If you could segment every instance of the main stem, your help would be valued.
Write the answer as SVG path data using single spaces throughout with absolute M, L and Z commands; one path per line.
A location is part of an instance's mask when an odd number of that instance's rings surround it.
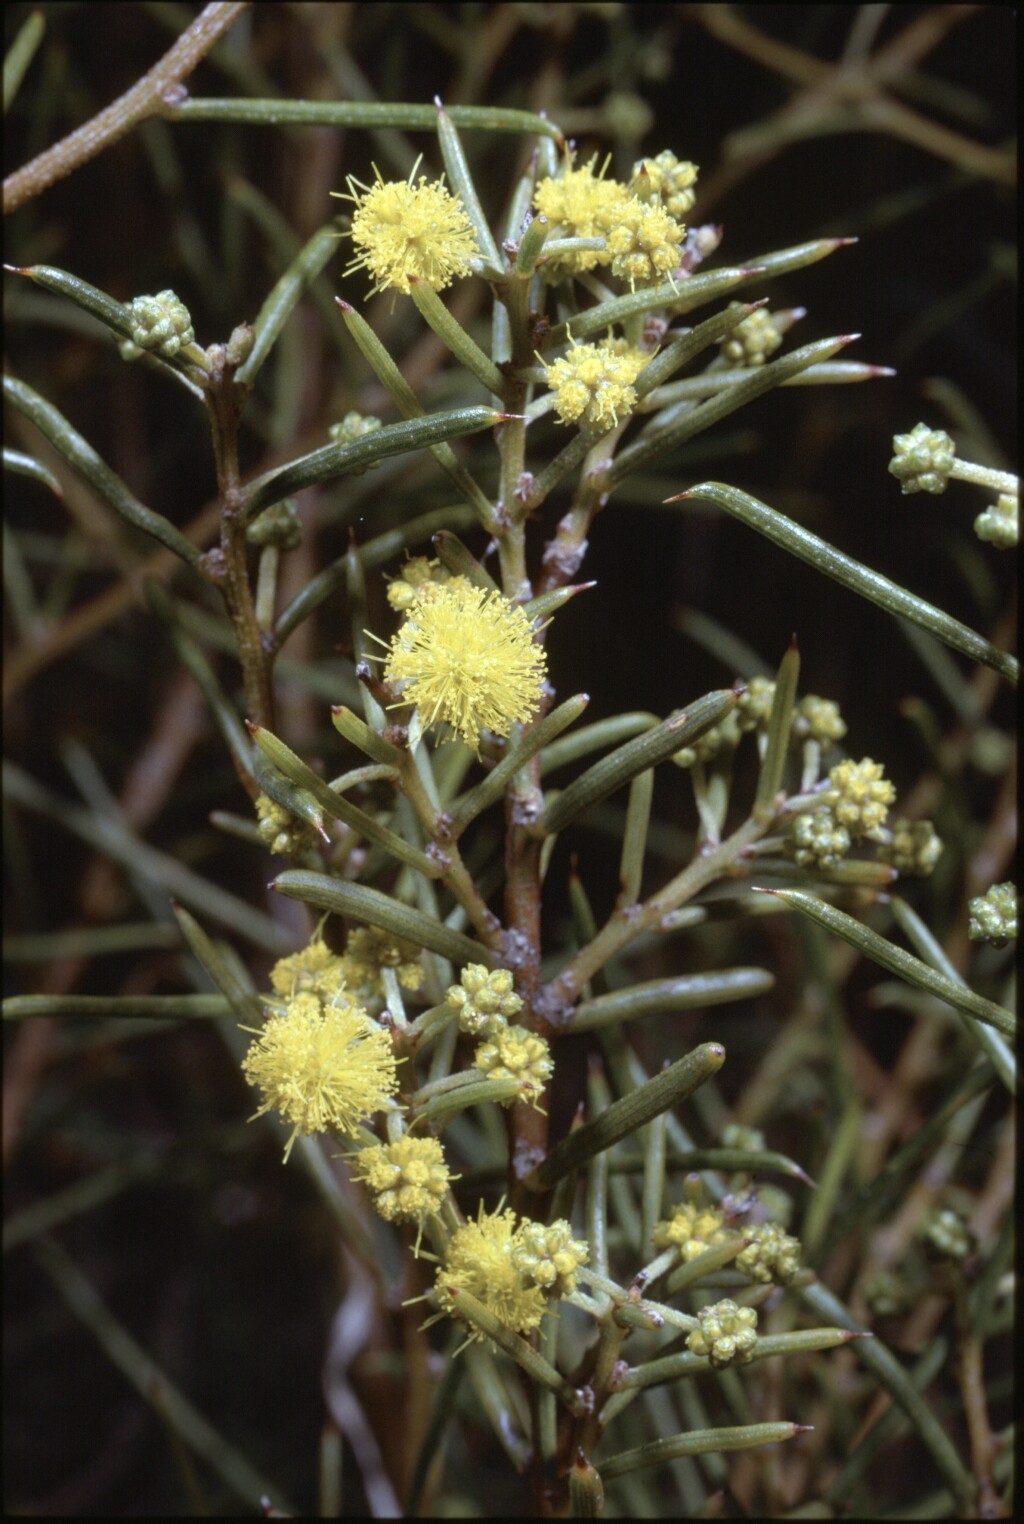
M 259 626 L 249 578 L 245 515 L 238 468 L 238 421 L 243 397 L 224 356 L 221 365 L 211 365 L 206 400 L 210 419 L 221 509 L 221 532 L 219 548 L 204 557 L 203 564 L 208 577 L 221 589 L 233 628 L 242 672 L 248 718 L 256 725 L 273 729 L 274 715 L 270 649 Z

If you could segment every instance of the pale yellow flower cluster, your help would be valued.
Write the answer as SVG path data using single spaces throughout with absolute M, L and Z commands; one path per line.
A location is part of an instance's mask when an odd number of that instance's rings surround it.
M 468 1222 L 453 1233 L 443 1265 L 438 1270 L 436 1282 L 437 1299 L 445 1312 L 458 1314 L 458 1292 L 469 1291 L 507 1328 L 524 1335 L 538 1326 L 550 1301 L 575 1290 L 577 1269 L 589 1259 L 588 1244 L 573 1239 L 569 1223 L 561 1219 L 547 1226 L 526 1221 L 518 1225 L 513 1209 L 486 1214 L 481 1202 L 477 1220 Z M 476 1329 L 470 1336 L 478 1340 L 484 1336 Z
M 546 670 L 545 652 L 534 640 L 534 629 L 524 613 L 501 595 L 464 583 L 443 586 L 427 585 L 392 640 L 384 675 L 400 694 L 402 703 L 416 705 L 425 726 L 445 722 L 466 744 L 477 750 L 484 729 L 498 736 L 508 736 L 514 722 L 530 720 L 539 706 Z

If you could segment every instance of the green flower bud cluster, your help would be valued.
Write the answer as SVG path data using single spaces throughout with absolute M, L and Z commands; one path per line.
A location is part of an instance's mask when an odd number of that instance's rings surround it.
M 687 1201 L 675 1207 L 671 1218 L 660 1221 L 655 1225 L 653 1236 L 654 1247 L 660 1250 L 673 1246 L 677 1248 L 683 1261 L 690 1261 L 710 1249 L 724 1245 L 734 1236 L 725 1227 L 724 1214 L 718 1208 L 694 1201 Z
M 262 547 L 269 545 L 288 551 L 298 548 L 301 541 L 301 530 L 297 500 L 293 498 L 286 498 L 266 509 L 247 526 L 246 537 L 249 543 Z
M 805 867 L 829 868 L 835 866 L 848 851 L 851 845 L 850 832 L 838 822 L 831 808 L 826 808 L 797 816 L 792 827 L 792 836 L 788 845 L 794 859 L 798 865 Z
M 137 296 L 129 305 L 128 310 L 131 338 L 135 353 L 130 353 L 130 346 L 122 343 L 121 352 L 124 358 L 135 358 L 140 351 L 153 351 L 168 359 L 174 358 L 182 347 L 194 343 L 195 336 L 189 311 L 172 290 L 166 290 L 154 296 Z
M 722 1129 L 719 1141 L 721 1147 L 725 1148 L 755 1151 L 763 1150 L 765 1146 L 765 1135 L 760 1129 L 749 1127 L 730 1121 Z
M 829 774 L 832 786 L 828 801 L 831 805 L 838 823 L 846 828 L 853 837 L 873 836 L 877 837 L 884 825 L 889 806 L 896 800 L 895 786 L 883 776 L 883 766 L 867 757 L 858 762 L 846 761 L 832 768 Z
M 937 495 L 944 492 L 955 461 L 955 447 L 949 435 L 944 430 L 931 430 L 924 422 L 919 422 L 911 432 L 893 437 L 894 456 L 887 469 L 901 482 L 901 489 L 904 495 L 922 491 Z
M 757 1313 L 753 1307 L 740 1307 L 730 1298 L 698 1310 L 700 1327 L 689 1334 L 687 1340 L 688 1348 L 697 1355 L 707 1356 L 717 1370 L 733 1364 L 746 1364 L 752 1359 L 757 1340 Z
M 734 750 L 738 746 L 742 732 L 738 711 L 733 709 L 725 718 L 694 741 L 692 745 L 682 748 L 672 756 L 672 761 L 682 768 L 689 768 L 697 761 L 707 763 L 722 753 Z
M 975 1246 L 975 1240 L 966 1223 L 957 1212 L 949 1208 L 939 1208 L 930 1213 L 924 1224 L 921 1234 L 926 1252 L 931 1257 L 959 1262 L 965 1259 Z
M 907 1311 L 911 1302 L 911 1289 L 900 1274 L 891 1270 L 878 1270 L 864 1286 L 864 1297 L 873 1316 L 877 1318 L 885 1318 L 898 1316 Z
M 972 898 L 969 903 L 969 939 L 976 941 L 984 941 L 995 947 L 1004 947 L 1017 938 L 1018 912 L 1018 897 L 1015 884 L 1011 881 L 992 886 L 984 895 Z
M 604 117 L 605 127 L 610 136 L 638 142 L 650 132 L 654 124 L 654 112 L 645 98 L 633 91 L 615 91 L 607 96 L 604 105 Z
M 721 356 L 734 365 L 759 366 L 765 363 L 769 355 L 782 345 L 782 335 L 772 314 L 765 308 L 759 308 L 738 324 L 720 344 Z M 731 303 L 729 308 L 734 311 L 743 304 Z
M 508 1021 L 521 1010 L 523 1001 L 514 991 L 511 971 L 504 969 L 489 971 L 485 965 L 470 965 L 464 969 L 459 983 L 448 988 L 446 999 L 448 1004 L 458 1010 L 460 1030 L 471 1036 L 495 1036 L 506 1028 Z
M 799 1271 L 801 1248 L 800 1242 L 774 1223 L 741 1228 L 742 1236 L 754 1239 L 734 1261 L 734 1267 L 753 1279 L 766 1284 L 788 1285 Z
M 878 856 L 881 861 L 890 863 L 901 875 L 926 877 L 931 874 L 943 849 L 943 842 L 936 832 L 933 823 L 927 820 L 911 821 L 901 818 L 896 821 L 891 829 L 891 841 L 879 845 Z
M 330 426 L 328 433 L 332 443 L 343 445 L 352 443 L 381 428 L 381 419 L 373 415 L 363 415 L 356 411 L 349 411 L 341 421 Z M 350 469 L 348 474 L 354 476 L 364 474 L 366 470 L 376 467 L 380 462 Z
M 749 680 L 743 693 L 739 699 L 735 711 L 738 728 L 742 732 L 758 730 L 763 732 L 767 730 L 775 694 L 775 682 L 763 676 L 755 676 Z
M 273 854 L 294 855 L 315 845 L 317 838 L 313 828 L 295 817 L 262 792 L 255 801 L 259 835 Z
M 794 743 L 801 743 L 807 740 L 816 740 L 824 750 L 845 736 L 847 728 L 836 702 L 813 694 L 808 694 L 801 698 L 794 711 L 791 732 Z
M 635 162 L 629 187 L 630 191 L 642 199 L 659 199 L 667 212 L 677 219 L 683 219 L 693 207 L 696 199 L 695 185 L 698 175 L 698 167 L 689 161 L 679 161 L 671 150 L 663 150 L 656 157 Z
M 512 1251 L 512 1262 L 524 1279 L 541 1287 L 547 1294 L 560 1297 L 575 1292 L 577 1285 L 577 1269 L 587 1261 L 589 1251 L 586 1242 L 573 1239 L 570 1222 L 560 1219 L 548 1226 L 535 1222 L 527 1222 L 522 1225 Z
M 1017 494 L 1003 492 L 994 503 L 975 519 L 974 529 L 978 538 L 1001 549 L 1017 547 L 1019 540 L 1019 498 Z

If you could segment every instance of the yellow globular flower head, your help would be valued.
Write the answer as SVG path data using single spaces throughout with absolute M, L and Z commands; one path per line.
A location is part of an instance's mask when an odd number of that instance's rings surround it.
M 421 1224 L 427 1216 L 438 1212 L 451 1180 L 440 1141 L 431 1137 L 416 1138 L 407 1134 L 396 1142 L 366 1147 L 358 1151 L 353 1178 L 364 1182 L 371 1193 L 376 1211 L 388 1222 L 416 1221 Z
M 554 1068 L 547 1041 L 522 1026 L 506 1026 L 476 1049 L 475 1066 L 490 1079 L 514 1079 L 534 1087 L 538 1092 L 542 1090 Z M 516 1103 L 519 1098 L 514 1096 L 502 1102 L 506 1106 Z
M 884 767 L 867 757 L 858 762 L 846 761 L 832 768 L 829 774 L 832 785 L 829 798 L 836 821 L 849 831 L 852 837 L 871 836 L 883 828 L 889 806 L 896 800 L 895 786 L 883 777 Z
M 654 1227 L 653 1240 L 655 1248 L 664 1249 L 673 1246 L 677 1247 L 683 1260 L 688 1262 L 712 1248 L 720 1247 L 734 1237 L 724 1226 L 724 1215 L 719 1209 L 686 1202 L 675 1207 L 671 1218 L 660 1221 Z
M 632 384 L 653 356 L 649 352 L 626 345 L 624 340 L 608 339 L 597 344 L 573 343 L 568 353 L 547 365 L 547 383 L 555 393 L 555 409 L 562 422 L 569 423 L 580 421 L 583 426 L 595 430 L 609 430 L 631 412 L 637 401 L 637 394 Z
M 620 218 L 624 206 L 630 199 L 628 191 L 618 182 L 593 173 L 596 157 L 579 169 L 568 167 L 557 176 L 543 179 L 537 184 L 533 206 L 553 224 L 554 237 L 596 238 L 605 236 Z M 547 276 L 556 278 L 592 269 L 609 262 L 610 254 L 604 251 L 582 251 L 547 261 L 542 267 Z
M 757 1340 L 757 1314 L 754 1308 L 739 1306 L 729 1298 L 698 1310 L 700 1327 L 688 1335 L 687 1344 L 692 1353 L 708 1357 L 717 1370 L 733 1364 L 745 1364 L 751 1360 Z
M 374 277 L 376 292 L 391 288 L 410 295 L 409 276 L 440 292 L 456 278 L 467 275 L 480 252 L 471 222 L 461 202 L 447 190 L 442 180 L 430 181 L 422 174 L 414 185 L 412 174 L 408 181 L 384 182 L 375 165 L 376 183 L 370 188 L 349 177 L 348 199 L 355 203 L 350 236 L 358 253 L 346 268 L 345 275 L 363 267 Z
M 454 1313 L 457 1309 L 457 1299 L 451 1291 L 467 1290 L 508 1328 L 520 1334 L 527 1334 L 539 1325 L 547 1305 L 543 1289 L 528 1279 L 516 1263 L 515 1254 L 520 1241 L 515 1212 L 510 1209 L 486 1215 L 481 1202 L 477 1221 L 464 1224 L 452 1235 L 444 1264 L 438 1270 L 436 1281 L 438 1301 L 445 1312 Z M 479 1340 L 484 1336 L 475 1329 L 470 1337 Z
M 577 1286 L 577 1269 L 589 1259 L 589 1246 L 584 1240 L 574 1240 L 570 1223 L 564 1219 L 558 1219 L 549 1225 L 528 1221 L 521 1224 L 512 1253 L 514 1262 L 525 1278 L 541 1287 L 548 1296 L 559 1297 L 573 1293 Z
M 417 706 L 424 724 L 447 723 L 466 744 L 477 750 L 482 729 L 507 737 L 514 722 L 530 720 L 539 706 L 546 670 L 545 652 L 533 640 L 534 631 L 527 616 L 499 593 L 468 585 L 434 587 L 414 605 L 392 641 L 384 672 L 389 683 L 398 685 L 402 703 Z
M 743 1237 L 754 1239 L 733 1261 L 733 1267 L 755 1280 L 765 1284 L 774 1283 L 781 1285 L 789 1284 L 800 1269 L 801 1244 L 799 1240 L 787 1233 L 775 1222 L 741 1228 Z
M 277 962 L 270 973 L 271 985 L 275 993 L 288 999 L 299 993 L 311 992 L 324 1000 L 331 1000 L 345 988 L 343 964 L 341 957 L 331 951 L 318 934 L 303 950 Z
M 394 968 L 400 986 L 412 990 L 418 989 L 423 976 L 419 949 L 415 944 L 376 927 L 360 927 L 349 933 L 345 953 L 340 961 L 342 975 L 350 992 L 362 999 L 377 1000 L 385 998 L 385 989 L 381 974 L 384 968 Z
M 667 210 L 656 204 L 646 204 L 632 196 L 622 207 L 619 220 L 607 235 L 607 246 L 611 259 L 612 273 L 620 279 L 627 280 L 632 288 L 638 283 L 647 284 L 671 277 L 679 264 L 684 228 Z
M 672 217 L 680 220 L 690 212 L 696 200 L 695 184 L 699 173 L 698 167 L 689 161 L 679 161 L 671 150 L 664 150 L 654 157 L 641 160 L 634 164 L 630 190 L 638 193 L 638 183 L 646 179 L 646 195 L 657 198 Z
M 275 1109 L 294 1127 L 285 1149 L 286 1161 L 296 1137 L 334 1130 L 353 1135 L 360 1122 L 387 1105 L 397 1089 L 396 1062 L 390 1038 L 360 1008 L 337 996 L 327 1005 L 311 990 L 290 997 L 281 1013 L 271 1014 L 262 1030 L 257 1033 L 241 1066 L 248 1080 L 262 1089 L 264 1098 L 255 1117 Z
M 489 970 L 482 964 L 471 964 L 464 969 L 459 983 L 448 987 L 446 1002 L 457 1010 L 461 1031 L 472 1036 L 493 1036 L 505 1029 L 509 1020 L 521 1010 L 524 1001 L 514 991 L 512 973 L 505 969 Z

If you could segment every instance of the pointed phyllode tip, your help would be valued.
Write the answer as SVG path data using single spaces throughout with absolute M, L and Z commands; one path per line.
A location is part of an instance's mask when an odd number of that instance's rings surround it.
M 689 489 L 661 501 L 666 504 L 670 504 L 688 498 L 692 495 L 692 489 Z
M 750 885 L 750 892 L 757 894 L 779 895 L 782 891 L 775 889 Z
M 863 336 L 859 333 L 854 333 L 838 336 L 837 341 L 839 344 L 846 345 L 858 340 Z
M 442 99 L 439 95 L 434 95 L 433 102 L 438 112 L 443 112 L 444 110 Z
M 338 307 L 342 311 L 343 315 L 354 311 L 353 306 L 339 296 L 335 296 L 335 302 Z
M 259 733 L 261 727 L 253 723 L 247 718 L 244 719 L 244 724 L 250 735 L 254 736 Z
M 791 635 L 789 650 L 798 651 L 798 640 L 797 633 L 794 631 Z
M 767 266 L 753 266 L 751 267 L 740 267 L 740 272 L 743 277 L 750 277 L 765 273 Z
M 845 1338 L 847 1342 L 856 1340 L 874 1338 L 875 1336 L 873 1332 L 869 1330 L 852 1330 L 850 1331 L 845 1331 Z
M 860 241 L 858 236 L 845 236 L 835 238 L 831 240 L 833 247 L 837 248 L 856 244 Z
M 806 1432 L 813 1432 L 815 1427 L 811 1425 L 795 1424 L 795 1422 L 792 1426 L 794 1436 Z

